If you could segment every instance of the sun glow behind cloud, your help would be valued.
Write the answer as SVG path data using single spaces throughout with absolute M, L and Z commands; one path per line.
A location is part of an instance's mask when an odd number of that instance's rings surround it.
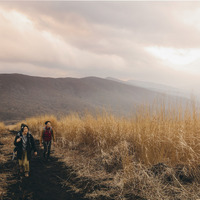
M 192 73 L 195 72 L 196 74 L 197 70 L 195 66 L 191 65 L 191 64 L 199 60 L 200 58 L 200 50 L 199 48 L 185 49 L 180 49 L 163 47 L 154 46 L 150 47 L 146 47 L 145 50 L 156 57 L 165 62 L 165 65 L 167 65 L 170 67 L 171 67 L 176 70 L 180 70 L 187 71 Z M 199 68 L 198 73 L 200 73 L 200 69 Z
M 1 16 L 10 23 L 17 29 L 20 31 L 20 30 L 23 31 L 27 29 L 33 29 L 33 24 L 31 20 L 25 15 L 15 10 L 7 11 L 6 11 L 2 9 L 0 9 L 0 16 Z
M 192 10 L 183 11 L 181 12 L 179 17 L 180 17 L 183 22 L 187 25 L 193 26 L 194 27 L 199 30 L 200 30 L 200 8 L 198 7 L 195 8 L 195 9 L 191 11 Z

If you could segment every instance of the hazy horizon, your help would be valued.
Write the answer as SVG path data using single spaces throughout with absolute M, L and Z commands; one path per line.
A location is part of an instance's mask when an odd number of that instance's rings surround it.
M 108 2 L 104 1 L 78 1 L 72 2 L 68 1 L 46 2 L 18 2 L 14 1 L 12 2 L 0 2 L 0 40 L 1 44 L 0 57 L 0 73 L 16 73 L 44 77 L 70 77 L 79 78 L 93 76 L 102 78 L 111 77 L 125 81 L 130 80 L 136 80 L 162 84 L 180 88 L 181 87 L 199 89 L 200 81 L 200 50 L 199 45 L 200 41 L 199 37 L 200 29 L 200 2 L 191 2 L 187 1 L 181 2 L 156 1 L 152 2 L 148 1 L 131 1 L 127 2 L 117 1 Z

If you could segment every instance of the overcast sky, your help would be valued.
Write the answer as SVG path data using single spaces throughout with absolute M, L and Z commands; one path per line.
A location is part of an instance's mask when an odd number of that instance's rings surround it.
M 37 76 L 62 77 L 75 77 L 96 76 L 104 78 L 107 77 L 113 77 L 125 80 L 130 79 L 148 81 L 176 86 L 200 84 L 198 80 L 200 80 L 200 2 L 166 2 L 156 1 L 152 2 L 146 1 L 141 2 L 137 1 L 129 2 L 116 1 L 106 2 L 71 2 L 63 1 L 61 2 L 0 2 L 0 73 L 20 73 Z

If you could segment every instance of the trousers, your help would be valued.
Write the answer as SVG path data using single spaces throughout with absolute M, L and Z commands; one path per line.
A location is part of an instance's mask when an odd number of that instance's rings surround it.
M 43 141 L 44 149 L 43 155 L 45 158 L 47 154 L 47 159 L 50 155 L 51 145 L 51 141 Z
M 17 160 L 19 161 L 19 165 L 20 167 L 24 167 L 24 171 L 27 172 L 29 172 L 29 161 L 27 159 L 27 151 L 23 151 L 22 158 L 22 159 Z

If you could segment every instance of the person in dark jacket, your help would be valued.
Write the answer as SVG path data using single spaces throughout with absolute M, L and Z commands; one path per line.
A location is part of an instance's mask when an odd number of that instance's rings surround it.
M 29 133 L 29 128 L 28 126 L 24 124 L 25 125 L 21 128 L 21 132 L 19 132 L 15 138 L 14 143 L 14 144 L 17 148 L 17 158 L 19 162 L 20 170 L 20 172 L 23 172 L 23 168 L 24 168 L 25 176 L 28 177 L 29 175 L 29 162 L 31 158 L 31 154 L 32 150 L 34 151 L 34 155 L 37 156 L 37 150 L 35 144 L 34 139 L 30 132 Z
M 50 155 L 51 145 L 51 143 L 52 139 L 55 144 L 55 133 L 51 125 L 51 122 L 50 121 L 46 121 L 45 124 L 45 126 L 42 131 L 40 139 L 40 146 L 42 146 L 42 142 L 44 147 L 43 157 L 47 159 L 48 160 Z
M 15 156 L 15 154 L 17 151 L 17 146 L 15 146 L 13 150 L 12 160 L 14 160 Z M 21 125 L 21 128 L 19 132 L 18 133 L 20 136 L 22 133 L 22 131 L 25 124 L 23 122 Z

